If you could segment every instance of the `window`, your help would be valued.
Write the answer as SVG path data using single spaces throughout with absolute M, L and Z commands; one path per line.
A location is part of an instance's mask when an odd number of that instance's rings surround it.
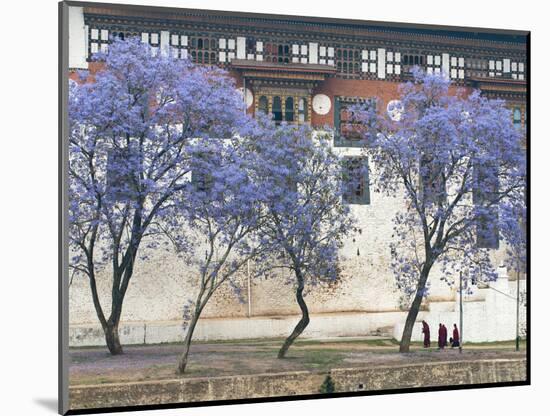
M 266 114 L 268 113 L 268 100 L 266 96 L 261 96 L 259 99 L 258 106 L 258 110 L 263 113 Z
M 420 179 L 421 177 L 420 185 L 422 196 L 427 206 L 446 199 L 446 190 L 441 171 L 442 167 L 441 163 L 434 161 L 430 155 L 423 155 L 420 162 Z
M 401 73 L 401 55 L 399 52 L 387 51 L 386 54 L 386 74 L 391 75 L 400 75 Z
M 271 110 L 272 119 L 277 123 L 284 121 L 288 123 L 303 123 L 308 121 L 308 100 L 304 97 L 295 97 L 291 96 L 283 97 L 275 95 L 273 96 L 267 96 L 263 95 L 259 97 L 256 111 L 259 113 L 269 114 L 270 110 Z
M 515 107 L 513 111 L 513 123 L 515 128 L 517 129 L 521 129 L 522 126 L 521 121 L 521 110 L 519 107 Z
M 320 46 L 319 49 L 319 64 L 326 65 L 324 64 L 334 66 L 334 47 Z
M 273 62 L 284 63 L 290 63 L 290 49 L 288 44 L 282 44 L 267 42 L 266 44 L 262 43 L 262 48 L 263 52 L 262 59 Z
M 371 106 L 377 105 L 373 99 L 367 99 L 359 97 L 335 97 L 334 114 L 335 146 L 344 146 L 355 147 L 364 145 L 363 136 L 364 138 L 363 125 L 359 121 L 355 120 L 351 108 L 354 104 L 361 104 Z
M 369 73 L 372 77 L 377 71 L 377 52 L 374 48 L 370 50 L 363 50 L 361 56 L 362 60 L 361 65 L 361 71 L 364 73 Z M 399 61 L 400 59 L 400 53 L 399 55 Z M 400 73 L 400 68 L 399 71 Z
M 196 190 L 200 192 L 207 192 L 212 188 L 213 184 L 213 178 L 211 172 L 206 171 L 204 164 L 199 161 L 195 162 L 195 166 L 190 166 L 192 167 L 191 174 L 191 182 Z M 199 160 L 205 160 L 210 155 L 206 152 L 197 156 Z
M 489 68 L 490 72 L 489 73 L 489 77 L 493 77 L 497 76 L 498 77 L 502 76 L 502 72 L 503 62 L 502 60 L 489 60 Z
M 92 55 L 99 52 L 107 52 L 110 41 L 115 38 L 119 38 L 124 39 L 125 33 L 117 31 L 113 32 L 108 29 L 102 28 L 91 28 L 89 32 L 88 43 L 88 58 L 91 58 Z M 133 35 L 138 35 L 133 33 L 127 33 L 128 36 Z
M 215 39 L 211 39 L 208 37 L 205 36 L 201 37 L 191 37 L 190 41 L 192 50 L 191 53 L 192 58 L 195 63 L 204 64 L 212 64 L 216 63 L 216 51 L 218 47 L 218 41 Z
M 272 109 L 273 119 L 276 123 L 278 123 L 282 121 L 282 106 L 281 97 L 277 96 L 276 95 L 273 99 Z
M 135 152 L 131 152 L 129 148 L 115 148 L 108 151 L 107 159 L 106 186 L 106 196 L 114 201 L 123 202 L 129 202 L 137 199 L 139 187 L 139 176 L 135 170 Z
M 361 76 L 360 67 L 361 59 L 359 50 L 354 48 L 351 46 L 344 46 L 337 49 L 337 71 L 346 78 L 352 78 Z
M 300 98 L 298 102 L 298 121 L 301 123 L 307 121 L 308 114 L 307 107 L 307 102 L 306 98 Z
M 424 55 L 407 53 L 403 55 L 403 69 L 406 73 L 410 72 L 413 67 L 418 66 L 424 66 L 425 62 L 424 59 Z M 430 56 L 428 56 L 428 65 L 432 65 L 430 62 Z M 439 61 L 440 56 L 437 56 Z
M 256 42 L 255 38 L 251 37 L 247 37 L 245 41 L 245 50 L 246 56 L 250 55 L 254 55 L 256 52 Z
M 294 120 L 294 99 L 291 97 L 287 97 L 285 101 L 285 121 L 288 122 L 293 122 Z
M 172 33 L 170 40 L 170 45 L 172 52 L 172 56 L 175 58 L 187 59 L 188 55 L 188 36 L 178 33 Z
M 348 107 L 341 107 L 340 112 L 340 135 L 344 137 L 349 140 L 359 140 L 362 138 L 361 129 L 361 124 L 354 120 L 354 114 L 352 110 Z
M 292 49 L 288 51 L 291 52 L 292 56 L 291 59 L 293 63 L 300 63 L 305 64 L 309 62 L 308 48 L 308 44 L 292 44 Z
M 474 170 L 475 188 L 473 191 L 473 200 L 475 208 L 476 236 L 476 244 L 478 248 L 499 249 L 498 205 L 495 202 L 498 196 L 498 189 L 499 185 L 498 176 L 498 167 L 492 166 L 477 166 Z
M 471 58 L 466 58 L 465 63 L 466 61 L 466 77 L 487 77 L 487 70 L 489 66 L 489 62 L 485 59 Z
M 523 62 L 511 62 L 511 78 L 517 80 L 524 80 L 525 78 L 525 66 Z
M 344 201 L 350 204 L 370 204 L 370 194 L 368 168 L 368 160 L 363 157 L 350 157 L 345 159 L 343 165 L 343 176 L 344 186 L 343 197 Z
M 451 56 L 450 59 L 450 78 L 455 79 L 464 79 L 465 73 L 464 68 L 464 64 L 465 62 L 463 57 Z
M 442 62 L 441 55 L 426 55 L 426 72 L 429 74 L 437 74 L 441 73 L 442 67 Z M 409 73 L 414 65 L 413 64 L 409 64 L 406 69 Z M 410 61 L 410 56 L 404 55 L 406 60 Z

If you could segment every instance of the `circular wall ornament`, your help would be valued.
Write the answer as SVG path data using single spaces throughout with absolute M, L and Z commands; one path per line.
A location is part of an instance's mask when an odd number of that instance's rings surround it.
M 322 94 L 318 94 L 313 97 L 312 106 L 316 114 L 323 115 L 327 115 L 331 108 L 331 102 L 330 98 L 326 95 Z
M 387 108 L 387 112 L 390 118 L 394 121 L 398 121 L 400 120 L 404 110 L 402 102 L 399 100 L 392 100 L 388 103 Z
M 249 108 L 253 103 L 253 95 L 251 91 L 247 88 L 246 89 L 246 93 L 245 91 L 246 97 L 245 96 L 246 107 Z M 241 87 L 237 89 L 241 95 L 245 94 L 243 92 L 243 88 Z

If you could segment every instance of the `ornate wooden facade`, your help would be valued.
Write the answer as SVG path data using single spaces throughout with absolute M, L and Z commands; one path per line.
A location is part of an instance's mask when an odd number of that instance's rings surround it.
M 370 98 L 377 97 L 386 104 L 397 97 L 396 84 L 408 80 L 413 66 L 420 66 L 428 72 L 446 72 L 457 86 L 480 89 L 489 96 L 505 98 L 523 124 L 526 119 L 527 36 L 522 33 L 511 34 L 499 31 L 473 32 L 459 29 L 401 25 L 375 22 L 181 9 L 151 9 L 144 7 L 123 8 L 114 6 L 84 7 L 85 52 L 87 61 L 96 51 L 105 50 L 113 37 L 139 37 L 161 53 L 170 53 L 179 58 L 188 58 L 205 65 L 216 65 L 228 70 L 245 93 L 249 112 L 265 111 L 273 114 L 276 119 L 294 122 L 308 122 L 314 125 L 336 125 L 341 119 L 339 102 L 345 102 L 351 97 Z M 324 109 L 316 108 L 313 101 L 316 94 L 329 97 Z

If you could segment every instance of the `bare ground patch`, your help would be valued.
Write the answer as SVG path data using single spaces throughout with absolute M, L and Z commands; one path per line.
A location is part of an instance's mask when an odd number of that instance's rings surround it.
M 291 347 L 287 358 L 282 360 L 275 358 L 283 340 L 256 340 L 227 342 L 195 343 L 191 348 L 189 365 L 185 377 L 207 377 L 254 374 L 306 370 L 329 370 L 334 368 L 367 367 L 382 365 L 399 365 L 410 363 L 519 357 L 525 356 L 525 344 L 520 352 L 515 352 L 513 342 L 492 344 L 466 345 L 461 355 L 456 348 L 439 351 L 435 348 L 423 349 L 420 345 L 414 344 L 411 353 L 401 355 L 394 340 L 382 339 L 322 340 L 302 340 Z M 70 350 L 70 385 L 98 384 L 170 379 L 175 377 L 175 366 L 182 347 L 176 343 L 163 345 L 125 346 L 123 355 L 111 356 L 105 348 L 86 348 Z

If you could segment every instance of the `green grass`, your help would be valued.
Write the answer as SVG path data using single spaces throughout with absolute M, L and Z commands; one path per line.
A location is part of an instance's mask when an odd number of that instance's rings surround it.
M 515 340 L 508 340 L 506 341 L 480 342 L 466 342 L 462 345 L 466 346 L 469 345 L 471 346 L 484 347 L 512 346 L 515 346 Z M 413 346 L 423 346 L 423 342 L 411 342 L 410 345 Z M 526 345 L 526 340 L 520 340 L 520 347 Z M 399 345 L 398 341 L 392 338 L 392 343 L 395 345 Z M 437 339 L 432 341 L 432 348 L 435 343 L 437 347 Z
M 300 361 L 303 366 L 310 370 L 321 369 L 328 368 L 333 366 L 342 362 L 345 356 L 341 351 L 337 350 L 307 350 L 309 351 L 304 351 L 304 355 L 301 357 L 297 357 Z M 293 356 L 290 352 L 289 357 Z
M 335 344 L 350 344 L 370 346 L 383 347 L 391 346 L 400 344 L 394 339 L 389 338 L 371 339 L 352 339 L 340 338 L 342 339 L 318 340 L 311 340 L 305 339 L 301 340 L 299 339 L 295 341 L 294 345 L 312 345 Z
M 395 347 L 399 346 L 399 342 L 393 338 L 361 339 L 348 339 L 344 338 L 333 338 L 325 340 L 305 339 L 296 339 L 293 345 L 298 346 L 322 346 L 326 344 L 345 344 L 362 345 L 368 347 L 386 347 L 391 349 Z M 196 345 L 203 345 L 207 344 L 216 345 L 246 345 L 251 346 L 255 345 L 271 350 L 272 347 L 277 348 L 284 342 L 285 338 L 255 338 L 251 339 L 220 340 L 202 341 L 192 341 Z M 463 346 L 492 347 L 515 346 L 515 340 L 507 341 L 483 342 L 465 342 Z M 183 343 L 175 342 L 167 343 L 124 345 L 123 348 L 128 349 L 144 347 L 169 346 L 181 346 Z M 76 351 L 83 350 L 81 351 L 103 348 L 98 346 L 92 347 L 86 346 L 84 347 L 71 347 L 70 349 Z M 414 347 L 422 347 L 424 343 L 415 341 L 409 344 Z M 78 363 L 85 362 L 87 358 L 73 358 L 73 363 Z M 525 339 L 520 340 L 520 348 L 524 349 L 527 344 Z M 432 345 L 437 345 L 437 340 L 433 340 Z
M 469 345 L 474 346 L 485 347 L 498 346 L 514 346 L 515 348 L 515 340 L 511 340 L 509 341 L 505 341 L 483 342 L 476 343 L 472 342 L 466 342 L 462 345 L 466 346 Z M 520 339 L 520 348 L 524 348 L 527 344 L 526 340 L 522 339 L 521 341 Z

